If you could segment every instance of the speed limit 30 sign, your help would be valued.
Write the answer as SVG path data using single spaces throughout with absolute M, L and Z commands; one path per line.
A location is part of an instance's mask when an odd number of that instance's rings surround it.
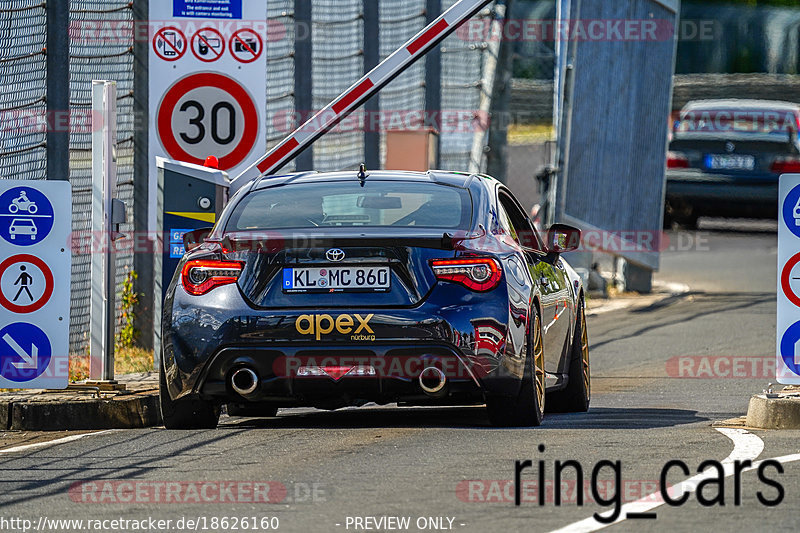
M 221 169 L 233 168 L 241 164 L 252 151 L 258 138 L 259 118 L 257 109 L 252 97 L 245 88 L 233 79 L 223 74 L 209 72 L 190 75 L 180 80 L 168 89 L 159 107 L 157 121 L 158 135 L 162 145 L 172 159 L 201 165 L 208 155 L 217 155 Z

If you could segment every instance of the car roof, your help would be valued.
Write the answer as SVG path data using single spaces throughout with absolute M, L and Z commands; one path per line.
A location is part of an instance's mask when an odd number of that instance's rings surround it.
M 465 172 L 433 170 L 422 172 L 391 170 L 382 170 L 380 171 L 367 171 L 367 180 L 424 182 L 433 183 L 439 183 L 455 187 L 468 188 L 471 181 L 475 178 L 493 179 L 487 176 L 475 175 Z M 336 172 L 304 172 L 273 176 L 263 176 L 254 183 L 252 190 L 260 190 L 290 184 L 294 184 L 339 181 L 351 181 L 359 179 L 359 171 L 340 171 Z
M 715 99 L 711 100 L 697 100 L 688 102 L 681 112 L 686 112 L 699 109 L 712 111 L 717 110 L 745 109 L 750 110 L 768 110 L 777 111 L 796 112 L 800 112 L 800 104 L 784 101 L 761 100 L 751 99 Z

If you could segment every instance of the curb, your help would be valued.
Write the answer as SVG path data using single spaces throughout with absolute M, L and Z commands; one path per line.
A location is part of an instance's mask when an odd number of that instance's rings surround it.
M 654 282 L 654 292 L 645 295 L 633 294 L 626 294 L 610 298 L 595 299 L 593 304 L 591 299 L 587 303 L 587 317 L 595 316 L 614 311 L 618 311 L 627 310 L 636 307 L 645 307 L 662 306 L 673 300 L 691 295 L 691 290 L 688 285 L 669 283 L 664 283 Z
M 70 401 L 12 401 L 0 402 L 0 429 L 13 430 L 42 431 L 119 429 L 136 429 L 160 425 L 161 419 L 158 394 L 139 394 L 113 399 L 105 399 Z
M 758 394 L 751 397 L 746 419 L 746 426 L 763 429 L 800 429 L 800 397 L 768 397 L 764 394 Z

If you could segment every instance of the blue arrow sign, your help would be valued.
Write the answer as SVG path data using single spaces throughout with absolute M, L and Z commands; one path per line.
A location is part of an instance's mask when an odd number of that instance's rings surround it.
M 25 323 L 15 323 L 0 329 L 0 376 L 14 382 L 21 383 L 33 380 L 42 375 L 49 366 L 52 353 L 51 344 L 46 334 L 36 326 Z
M 780 341 L 780 353 L 783 361 L 787 368 L 800 377 L 800 322 L 796 322 L 787 329 Z

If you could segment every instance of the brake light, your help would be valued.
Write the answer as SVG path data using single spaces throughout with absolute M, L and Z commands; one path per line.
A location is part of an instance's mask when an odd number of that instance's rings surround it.
M 500 265 L 494 258 L 470 258 L 472 259 L 438 260 L 432 261 L 432 267 L 437 279 L 461 284 L 474 291 L 481 292 L 487 292 L 497 288 L 503 273 Z
M 236 283 L 242 271 L 242 264 L 238 262 L 224 261 L 200 260 L 186 262 L 182 270 L 181 277 L 183 287 L 189 294 L 196 295 L 203 295 L 220 286 Z
M 777 174 L 800 173 L 800 158 L 796 157 L 780 157 L 775 160 L 771 167 L 771 172 Z
M 689 168 L 689 160 L 683 155 L 676 152 L 668 152 L 667 157 L 667 168 L 672 169 Z

